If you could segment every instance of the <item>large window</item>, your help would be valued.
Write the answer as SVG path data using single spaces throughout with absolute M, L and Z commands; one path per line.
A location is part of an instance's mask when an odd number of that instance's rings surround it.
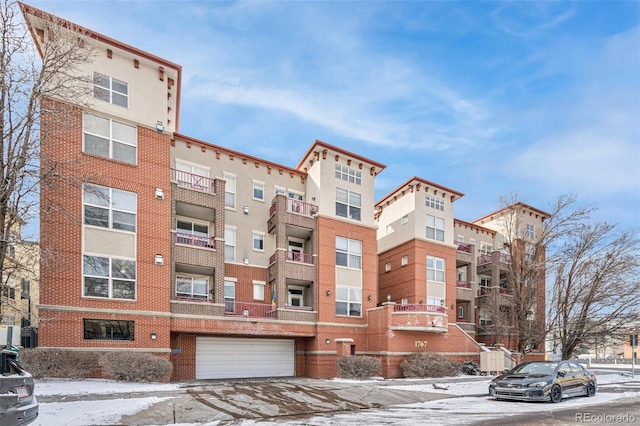
M 433 196 L 429 194 L 426 194 L 425 201 L 426 199 L 426 206 L 428 207 L 435 208 L 433 209 L 444 211 L 444 199 Z
M 362 313 L 362 292 L 361 288 L 356 288 L 337 286 L 336 291 L 336 315 L 356 316 L 359 317 Z
M 182 244 L 197 245 L 195 246 L 207 247 L 211 248 L 213 246 L 212 242 L 209 238 L 208 231 L 209 233 L 209 225 L 204 223 L 199 223 L 184 219 L 178 219 L 176 226 L 177 235 L 176 236 L 176 242 Z
M 115 340 L 134 340 L 134 321 L 118 320 L 88 319 L 84 319 L 84 339 Z
M 225 260 L 232 261 L 236 260 L 236 229 L 230 228 L 225 228 Z
M 232 175 L 228 174 L 224 174 L 224 178 L 226 182 L 225 187 L 225 207 L 232 209 L 236 209 L 236 177 Z
M 88 153 L 133 164 L 136 164 L 137 152 L 137 128 L 117 121 L 87 113 L 85 113 L 83 126 L 84 142 L 83 150 Z
M 361 219 L 361 194 L 343 189 L 339 188 L 336 188 L 336 215 L 339 216 L 360 221 Z
M 360 185 L 362 180 L 361 176 L 361 171 L 356 170 L 352 168 L 336 163 L 335 166 L 335 177 L 353 183 Z
M 430 215 L 426 215 L 426 238 L 435 240 L 440 241 L 444 241 L 444 233 L 445 223 L 443 218 L 438 217 Z
M 110 77 L 105 75 L 94 72 L 93 77 L 93 90 L 94 98 L 110 103 L 128 108 L 128 83 Z
M 480 246 L 478 250 L 479 254 L 483 255 L 487 254 L 491 254 L 492 250 L 493 252 L 493 248 L 492 244 L 489 244 L 484 242 L 480 242 Z
M 358 269 L 361 269 L 362 245 L 361 241 L 346 238 L 337 236 L 336 239 L 336 265 L 341 266 Z
M 83 255 L 83 296 L 117 299 L 128 299 L 133 300 L 136 296 L 136 262 L 132 260 L 120 259 L 105 257 Z
M 176 279 L 176 296 L 200 299 L 208 299 L 208 279 L 204 277 L 200 277 L 178 276 Z
M 88 225 L 120 230 L 135 232 L 136 228 L 136 218 L 137 202 L 136 193 L 90 184 L 85 184 L 83 193 L 84 223 Z
M 445 283 L 445 259 L 431 256 L 427 256 L 427 279 L 428 281 Z

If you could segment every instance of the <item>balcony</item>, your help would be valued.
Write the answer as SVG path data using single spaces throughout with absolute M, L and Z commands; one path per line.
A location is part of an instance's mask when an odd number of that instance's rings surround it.
M 465 243 L 461 242 L 456 242 L 457 246 L 457 251 L 465 253 L 472 254 L 472 245 L 470 244 Z
M 224 301 L 224 316 L 250 318 L 262 318 L 277 319 L 277 310 L 275 306 L 271 304 L 262 304 L 228 301 Z
M 391 330 L 420 331 L 438 333 L 447 333 L 448 318 L 446 312 L 446 308 L 442 306 L 419 304 L 405 304 L 397 305 L 395 304 L 391 317 Z
M 171 182 L 177 182 L 179 187 L 200 191 L 207 192 L 214 194 L 216 193 L 215 184 L 215 179 L 174 169 L 171 169 Z
M 492 254 L 484 254 L 480 256 L 479 255 L 477 265 L 480 266 L 490 264 L 492 263 Z M 497 260 L 501 263 L 506 264 L 511 262 L 511 256 L 507 254 L 501 253 L 500 252 Z
M 207 237 L 190 234 L 176 232 L 176 244 L 183 244 L 191 246 L 198 248 L 211 249 L 216 249 L 216 244 L 215 239 L 211 237 Z
M 305 253 L 296 252 L 290 251 L 288 251 L 287 254 L 286 260 L 292 262 L 302 263 L 304 264 L 313 265 L 314 263 L 314 259 L 313 255 Z
M 472 290 L 472 283 L 468 281 L 456 280 L 456 300 L 472 301 L 475 296 Z
M 456 256 L 456 267 L 461 267 L 473 264 L 474 256 L 475 246 L 473 245 L 460 242 L 456 242 L 457 247 Z
M 458 288 L 462 288 L 471 289 L 471 284 L 469 281 L 457 280 L 456 283 L 456 287 Z
M 296 227 L 309 229 L 311 230 L 315 229 L 316 225 L 315 215 L 318 211 L 318 206 L 301 201 L 285 197 L 284 195 L 278 195 L 273 200 L 270 210 L 270 216 L 268 222 L 268 231 L 272 233 L 277 226 L 292 225 Z

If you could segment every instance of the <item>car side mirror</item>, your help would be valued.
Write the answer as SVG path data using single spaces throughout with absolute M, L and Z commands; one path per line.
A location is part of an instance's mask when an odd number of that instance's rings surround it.
M 563 377 L 565 376 L 565 372 L 561 371 L 560 371 L 557 373 L 558 377 Z

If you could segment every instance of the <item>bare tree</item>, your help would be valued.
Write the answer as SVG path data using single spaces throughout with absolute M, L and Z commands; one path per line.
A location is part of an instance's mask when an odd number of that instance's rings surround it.
M 496 323 L 495 327 L 502 336 L 502 340 L 506 336 L 523 356 L 530 352 L 542 350 L 548 330 L 545 319 L 545 285 L 548 266 L 556 263 L 554 249 L 563 239 L 572 234 L 574 229 L 588 219 L 592 207 L 575 207 L 576 195 L 564 195 L 556 198 L 546 213 L 538 210 L 539 226 L 527 227 L 532 222 L 532 208 L 519 199 L 517 193 L 501 198 L 502 209 L 495 223 L 500 229 L 501 241 L 497 241 L 499 251 L 492 254 L 501 265 L 500 280 L 498 291 L 493 291 L 489 305 Z
M 630 322 L 638 320 L 640 314 L 638 302 L 640 295 L 640 241 L 635 230 L 621 229 L 618 225 L 602 221 L 590 220 L 580 224 L 564 237 L 562 246 L 558 250 L 553 272 L 555 277 L 550 306 L 550 323 L 558 337 L 563 358 L 570 358 L 575 350 L 582 345 L 601 340 L 603 336 L 615 336 L 620 334 Z
M 81 72 L 82 65 L 92 61 L 94 53 L 82 29 L 74 25 L 11 0 L 0 0 L 0 133 L 2 137 L 2 145 L 0 153 L 0 167 L 2 182 L 0 189 L 0 269 L 2 273 L 0 289 L 6 293 L 11 282 L 31 266 L 23 262 L 5 261 L 11 247 L 24 242 L 20 232 L 22 225 L 31 223 L 37 219 L 41 204 L 46 204 L 48 209 L 55 209 L 56 203 L 54 199 L 40 200 L 40 185 L 56 185 L 63 177 L 57 171 L 61 164 L 40 156 L 40 146 L 48 142 L 40 135 L 40 120 L 58 120 L 58 131 L 64 131 L 65 121 L 62 117 L 66 109 L 62 99 L 84 105 L 90 97 L 91 80 Z M 29 31 L 21 12 L 20 7 L 24 11 L 29 10 L 31 19 L 38 22 L 38 28 L 32 27 L 33 33 Z M 72 179 L 79 184 L 81 178 L 72 176 L 64 178 L 67 182 Z M 55 137 L 55 132 L 50 132 L 47 137 Z M 35 235 L 28 235 L 26 240 L 33 239 Z M 0 301 L 0 315 L 3 306 Z

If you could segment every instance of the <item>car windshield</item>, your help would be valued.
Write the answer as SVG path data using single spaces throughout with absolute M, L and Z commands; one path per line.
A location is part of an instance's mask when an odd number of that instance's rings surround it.
M 520 365 L 514 368 L 510 373 L 531 374 L 552 374 L 555 370 L 558 364 L 556 363 L 539 363 L 533 362 Z

